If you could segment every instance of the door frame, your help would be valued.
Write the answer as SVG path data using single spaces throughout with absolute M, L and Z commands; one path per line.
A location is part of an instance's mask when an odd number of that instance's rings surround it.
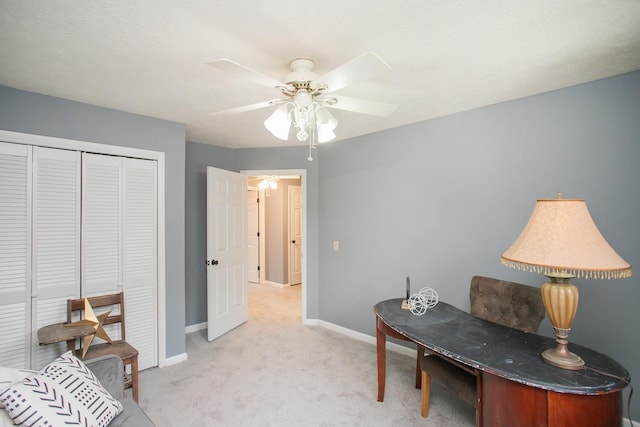
M 24 133 L 0 130 L 0 140 L 5 142 L 79 151 L 84 151 L 93 153 L 137 158 L 157 161 L 157 287 L 157 320 L 158 366 L 163 367 L 167 365 L 166 354 L 166 303 L 165 262 L 165 153 L 155 151 L 76 140 Z
M 307 253 L 307 211 L 307 180 L 306 169 L 261 169 L 259 170 L 241 170 L 240 173 L 250 176 L 271 175 L 296 175 L 300 176 L 300 184 L 302 191 L 302 227 L 303 243 L 301 248 L 303 256 L 302 261 L 301 303 L 301 318 L 303 325 L 307 320 L 307 256 L 303 255 Z

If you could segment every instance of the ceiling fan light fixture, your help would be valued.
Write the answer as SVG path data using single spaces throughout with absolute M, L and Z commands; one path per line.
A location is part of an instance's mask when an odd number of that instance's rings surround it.
M 291 122 L 289 115 L 289 108 L 287 104 L 284 104 L 276 109 L 264 122 L 265 127 L 276 137 L 282 140 L 286 140 L 288 139 Z
M 336 138 L 334 131 L 339 123 L 329 112 L 327 107 L 380 117 L 387 117 L 396 110 L 396 105 L 333 94 L 356 82 L 365 80 L 390 70 L 389 65 L 373 52 L 368 52 L 343 64 L 320 76 L 314 72 L 315 62 L 308 58 L 296 58 L 289 62 L 290 72 L 284 76 L 284 80 L 276 80 L 228 59 L 220 59 L 207 63 L 222 71 L 242 75 L 261 85 L 278 90 L 284 98 L 270 100 L 218 112 L 211 114 L 219 116 L 246 112 L 276 105 L 281 106 L 264 121 L 266 128 L 277 138 L 284 141 L 288 140 L 293 125 L 297 140 L 309 144 L 309 160 L 313 160 L 311 153 L 318 143 L 330 141 Z

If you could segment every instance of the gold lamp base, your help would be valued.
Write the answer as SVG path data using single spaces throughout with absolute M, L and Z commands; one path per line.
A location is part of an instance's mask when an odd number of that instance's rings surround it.
M 568 350 L 566 344 L 563 345 L 559 343 L 556 348 L 545 350 L 542 354 L 542 358 L 548 363 L 557 367 L 565 369 L 574 370 L 582 369 L 585 363 L 582 358 Z
M 584 362 L 579 356 L 569 351 L 567 346 L 570 328 L 576 313 L 579 297 L 578 288 L 569 282 L 573 275 L 562 273 L 557 273 L 548 276 L 551 282 L 543 284 L 541 290 L 542 297 L 546 312 L 554 329 L 557 345 L 555 348 L 546 350 L 542 353 L 542 358 L 548 363 L 557 367 L 565 369 L 574 370 L 582 369 Z

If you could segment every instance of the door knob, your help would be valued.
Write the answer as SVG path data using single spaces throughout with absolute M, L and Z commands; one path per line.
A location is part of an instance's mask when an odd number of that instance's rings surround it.
M 208 259 L 207 262 L 208 267 L 209 265 L 213 265 L 214 266 L 219 264 L 219 261 L 214 259 L 210 261 Z
M 294 244 L 296 243 L 296 240 L 292 240 L 291 243 Z

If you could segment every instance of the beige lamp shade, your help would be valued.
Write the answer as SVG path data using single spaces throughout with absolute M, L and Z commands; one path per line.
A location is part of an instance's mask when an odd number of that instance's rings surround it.
M 618 255 L 601 234 L 591 217 L 585 201 L 581 199 L 563 199 L 560 193 L 558 199 L 538 199 L 527 225 L 512 246 L 502 254 L 501 261 L 505 266 L 546 275 L 553 274 L 565 274 L 577 277 L 604 279 L 613 279 L 626 278 L 632 275 L 631 265 Z

